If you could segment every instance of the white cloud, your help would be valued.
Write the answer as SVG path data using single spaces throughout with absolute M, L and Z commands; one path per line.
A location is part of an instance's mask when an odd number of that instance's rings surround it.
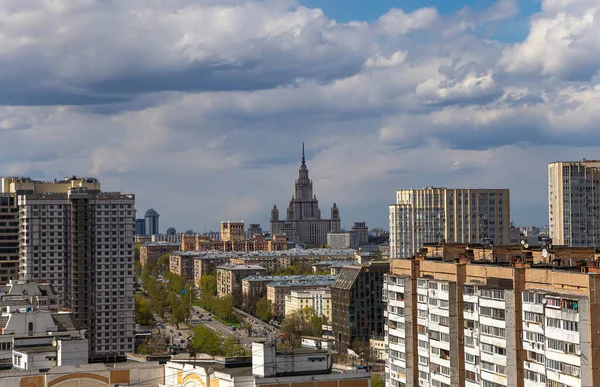
M 46 178 L 94 174 L 103 180 L 105 189 L 136 192 L 139 209 L 154 207 L 161 211 L 163 223 L 184 228 L 213 228 L 226 217 L 266 223 L 272 204 L 284 207 L 291 196 L 299 161 L 299 143 L 307 142 L 308 163 L 324 215 L 333 201 L 338 202 L 345 225 L 364 217 L 371 226 L 386 226 L 386 211 L 395 189 L 428 185 L 503 186 L 513 189 L 514 218 L 539 224 L 545 220 L 545 203 L 530 198 L 545 196 L 544 163 L 556 159 L 592 157 L 600 145 L 596 124 L 600 119 L 600 87 L 584 80 L 596 73 L 599 46 L 596 1 L 543 1 L 543 10 L 532 17 L 530 35 L 515 46 L 479 38 L 476 33 L 483 25 L 514 16 L 516 2 L 501 0 L 481 12 L 467 8 L 454 15 L 440 16 L 434 8 L 423 8 L 409 13 L 394 8 L 373 22 L 338 23 L 318 9 L 310 9 L 289 1 L 194 1 L 188 0 L 76 1 L 1 1 L 4 13 L 0 13 L 0 107 L 0 167 L 4 173 Z M 529 176 L 527 188 L 519 183 Z

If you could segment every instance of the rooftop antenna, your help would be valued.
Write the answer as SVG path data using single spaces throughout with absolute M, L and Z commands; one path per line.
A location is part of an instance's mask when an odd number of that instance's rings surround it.
M 305 165 L 305 157 L 304 142 L 302 142 L 302 165 Z

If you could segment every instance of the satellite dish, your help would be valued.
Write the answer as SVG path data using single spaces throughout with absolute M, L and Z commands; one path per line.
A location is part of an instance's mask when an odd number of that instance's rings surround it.
M 521 240 L 521 244 L 524 245 L 525 245 L 526 241 L 525 240 Z
M 52 346 L 55 347 L 57 346 L 57 341 L 55 340 L 52 341 Z
M 526 243 L 522 246 L 526 249 L 528 249 L 529 248 L 529 244 Z
M 547 249 L 544 248 L 542 251 L 542 253 L 541 253 L 543 258 L 547 258 L 548 257 L 548 253 Z

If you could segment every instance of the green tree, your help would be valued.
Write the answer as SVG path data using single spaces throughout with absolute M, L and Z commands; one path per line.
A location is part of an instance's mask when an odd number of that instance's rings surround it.
M 265 297 L 261 297 L 256 303 L 256 316 L 266 321 L 270 321 L 272 317 L 272 302 L 268 299 Z
M 201 288 L 201 293 L 203 294 L 208 293 L 206 294 L 216 295 L 217 293 L 217 279 L 215 275 L 203 275 L 201 278 L 200 282 Z
M 302 336 L 314 336 L 318 337 L 322 336 L 322 327 L 323 321 L 322 317 L 316 315 L 313 308 L 307 307 L 301 310 L 293 312 L 286 316 L 281 326 L 281 330 L 285 333 L 286 339 L 291 347 L 299 346 Z
M 231 321 L 233 318 L 233 305 L 234 307 L 233 298 L 231 295 L 228 295 L 223 297 L 215 298 L 212 303 L 212 310 L 215 315 L 220 318 L 224 320 Z
M 225 356 L 245 356 L 246 352 L 243 346 L 239 344 L 239 340 L 231 336 L 229 336 L 223 341 L 222 352 Z
M 156 264 L 162 274 L 166 273 L 169 271 L 170 263 L 170 259 L 169 254 L 164 254 L 159 257 Z
M 246 330 L 249 337 L 251 337 L 252 329 L 253 325 L 250 323 L 248 322 L 244 322 L 246 323 L 242 324 L 242 329 Z
M 198 325 L 192 329 L 192 339 L 188 346 L 188 350 L 192 356 L 201 353 L 212 355 L 222 355 L 222 349 L 220 345 L 223 339 L 217 332 L 203 325 Z
M 382 377 L 381 373 L 372 373 L 371 383 L 371 387 L 385 387 L 385 381 Z
M 153 318 L 152 307 L 148 299 L 144 298 L 141 294 L 136 294 L 135 299 L 135 305 L 136 323 L 143 325 L 151 325 L 153 322 Z

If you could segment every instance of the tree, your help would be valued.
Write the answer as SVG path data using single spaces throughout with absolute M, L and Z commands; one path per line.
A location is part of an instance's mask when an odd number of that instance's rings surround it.
M 192 329 L 192 339 L 188 346 L 188 351 L 194 356 L 199 353 L 203 353 L 211 355 L 222 355 L 222 350 L 219 343 L 222 342 L 222 337 L 215 331 L 203 325 L 198 325 Z
M 272 304 L 271 300 L 270 300 L 265 297 L 261 297 L 256 303 L 256 316 L 266 321 L 270 321 L 272 317 Z
M 370 358 L 370 343 L 368 342 L 364 342 L 358 338 L 355 338 L 352 343 L 351 347 L 361 360 L 362 361 L 366 361 L 367 365 L 369 364 Z
M 156 265 L 159 269 L 161 273 L 166 273 L 169 271 L 170 263 L 170 258 L 169 254 L 164 254 L 159 257 L 157 261 Z
M 385 381 L 380 373 L 372 373 L 371 386 L 372 387 L 385 387 Z
M 225 356 L 245 356 L 246 352 L 243 346 L 239 344 L 239 340 L 238 340 L 231 336 L 229 336 L 223 341 L 222 352 Z
M 218 298 L 215 298 L 212 303 L 212 310 L 215 315 L 220 318 L 224 320 L 231 321 L 233 318 L 233 297 L 230 295 Z
M 295 311 L 286 316 L 281 326 L 281 330 L 284 332 L 290 346 L 294 347 L 299 346 L 302 336 L 314 336 L 318 337 L 322 336 L 322 327 L 323 321 L 322 317 L 316 315 L 313 308 L 307 307 L 303 309 Z
M 150 302 L 140 294 L 136 294 L 135 299 L 135 305 L 136 323 L 143 325 L 150 325 L 153 323 L 153 319 L 152 306 Z
M 246 330 L 249 337 L 251 337 L 252 329 L 253 325 L 250 323 L 248 322 L 244 322 L 246 323 L 242 324 L 242 329 Z

